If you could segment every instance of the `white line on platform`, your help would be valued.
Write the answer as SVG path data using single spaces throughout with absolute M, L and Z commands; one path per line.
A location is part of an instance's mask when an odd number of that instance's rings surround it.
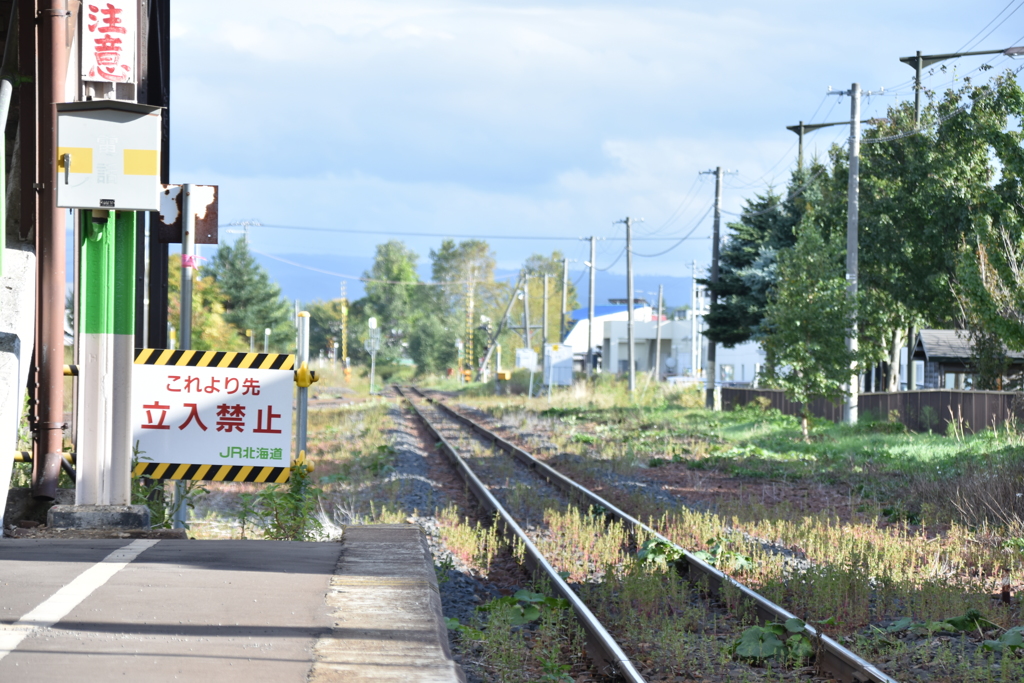
M 0 661 L 15 649 L 34 629 L 51 627 L 144 551 L 159 542 L 158 540 L 143 540 L 139 539 L 111 553 L 98 563 L 87 569 L 16 622 L 8 626 L 0 625 Z

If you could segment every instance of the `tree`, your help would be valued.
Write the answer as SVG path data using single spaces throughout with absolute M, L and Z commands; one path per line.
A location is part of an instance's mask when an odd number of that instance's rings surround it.
M 369 336 L 365 321 L 376 316 L 381 332 L 382 345 L 378 355 L 379 363 L 394 363 L 405 355 L 406 337 L 410 331 L 413 315 L 419 309 L 418 300 L 422 295 L 416 270 L 417 255 L 399 240 L 392 240 L 377 246 L 373 267 L 363 275 L 367 280 L 363 306 L 357 311 L 364 316 L 359 327 L 358 339 L 360 345 Z
M 957 253 L 956 276 L 953 289 L 964 321 L 981 332 L 982 337 L 996 335 L 1010 350 L 1024 350 L 1024 207 L 1024 135 L 1019 128 L 1024 115 L 1024 92 L 1009 75 L 994 80 L 992 87 L 976 89 L 970 93 L 973 103 L 970 119 L 961 123 L 961 138 L 971 138 L 982 143 L 985 149 L 999 164 L 1000 172 L 995 182 L 981 184 L 976 190 L 979 196 L 968 219 L 972 231 L 963 238 Z
M 458 353 L 455 340 L 459 337 L 458 329 L 446 324 L 442 316 L 429 314 L 418 317 L 414 323 L 409 339 L 409 353 L 417 366 L 417 374 L 423 375 L 439 373 L 447 368 L 454 367 L 458 362 Z
M 845 338 L 854 324 L 854 306 L 847 294 L 843 262 L 843 251 L 836 240 L 826 238 L 807 216 L 799 225 L 795 247 L 779 253 L 778 282 L 769 295 L 760 336 L 776 381 L 786 392 L 789 399 L 803 404 L 802 429 L 804 439 L 808 439 L 809 404 L 815 397 L 835 401 L 844 395 L 844 389 L 852 374 L 851 365 L 857 357 L 846 348 Z
M 342 318 L 343 303 L 341 298 L 327 301 L 316 300 L 306 305 L 305 309 L 310 315 L 309 341 L 311 358 L 317 356 L 320 350 L 329 355 L 334 343 L 339 343 L 338 353 L 341 354 Z
M 530 275 L 528 290 L 532 323 L 538 325 L 542 323 L 544 302 L 543 293 L 543 275 L 549 275 L 548 327 L 547 336 L 549 341 L 561 341 L 559 333 L 563 267 L 563 252 L 556 250 L 549 256 L 534 253 L 524 262 L 524 271 Z M 579 307 L 575 284 L 569 281 L 567 291 L 567 310 L 573 310 Z M 543 331 L 539 329 L 532 332 L 531 340 L 537 349 L 544 338 Z
M 268 273 L 255 259 L 249 249 L 248 241 L 243 238 L 238 240 L 232 245 L 221 245 L 209 265 L 200 269 L 204 280 L 208 278 L 217 284 L 219 290 L 223 295 L 224 319 L 243 334 L 245 330 L 251 329 L 258 338 L 262 337 L 264 328 L 271 328 L 270 344 L 272 349 L 291 349 L 294 344 L 295 329 L 290 304 L 281 297 L 281 288 L 271 281 Z
M 705 333 L 709 340 L 731 347 L 749 340 L 755 335 L 764 316 L 768 290 L 775 279 L 775 259 L 778 249 L 792 245 L 794 220 L 776 193 L 770 191 L 765 195 L 758 195 L 754 201 L 748 200 L 739 221 L 728 225 L 731 234 L 722 247 L 719 262 L 719 281 L 713 284 L 708 277 L 697 282 L 718 296 L 704 320 L 707 325 Z
M 202 268 L 199 277 L 193 278 L 192 327 L 191 348 L 196 350 L 241 351 L 248 349 L 248 343 L 235 327 L 225 320 L 224 295 L 215 279 L 208 277 L 202 277 Z M 181 268 L 170 268 L 168 274 L 168 320 L 180 327 L 181 281 Z

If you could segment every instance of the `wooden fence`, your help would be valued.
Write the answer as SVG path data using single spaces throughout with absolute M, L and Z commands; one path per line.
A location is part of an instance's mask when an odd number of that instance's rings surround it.
M 859 410 L 861 419 L 887 420 L 891 417 L 903 423 L 912 431 L 922 432 L 930 430 L 943 433 L 951 419 L 963 423 L 964 430 L 969 433 L 980 431 L 987 427 L 1000 426 L 1010 418 L 1024 422 L 1024 393 L 989 391 L 962 391 L 941 389 L 888 393 L 868 393 L 859 395 Z M 721 388 L 723 410 L 752 403 L 758 397 L 766 397 L 770 402 L 770 406 L 787 415 L 801 415 L 802 404 L 787 400 L 784 391 L 765 389 Z M 816 417 L 838 422 L 842 421 L 842 405 L 818 399 L 810 403 L 810 413 Z

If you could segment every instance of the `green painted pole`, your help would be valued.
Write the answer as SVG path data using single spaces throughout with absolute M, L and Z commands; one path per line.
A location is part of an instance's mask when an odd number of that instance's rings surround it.
M 84 505 L 124 505 L 130 503 L 131 435 L 130 427 L 131 375 L 134 341 L 135 212 L 109 212 L 104 216 L 99 212 L 83 210 L 81 214 L 79 301 L 79 321 L 81 357 L 78 396 L 80 413 L 78 443 L 78 472 L 75 504 Z

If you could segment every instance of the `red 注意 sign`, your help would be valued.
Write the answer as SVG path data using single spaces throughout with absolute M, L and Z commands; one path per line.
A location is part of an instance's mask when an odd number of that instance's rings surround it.
M 137 0 L 109 0 L 102 2 L 91 2 L 87 0 L 84 5 L 82 60 L 82 78 L 86 81 L 118 83 L 135 83 L 137 32 Z

